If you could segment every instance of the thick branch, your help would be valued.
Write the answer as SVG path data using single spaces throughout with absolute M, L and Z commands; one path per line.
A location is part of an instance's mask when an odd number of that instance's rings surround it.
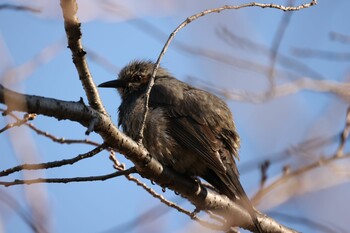
M 67 119 L 78 122 L 87 127 L 89 123 L 94 117 L 99 117 L 99 114 L 93 109 L 85 105 L 81 98 L 78 102 L 70 101 L 63 101 L 51 98 L 46 98 L 38 96 L 32 95 L 23 95 L 5 88 L 0 84 L 0 103 L 7 105 L 7 112 L 16 111 L 26 112 L 31 113 L 35 113 L 48 116 L 57 118 L 59 120 L 63 120 Z

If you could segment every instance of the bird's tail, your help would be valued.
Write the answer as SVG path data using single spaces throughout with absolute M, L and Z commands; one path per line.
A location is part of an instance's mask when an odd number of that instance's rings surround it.
M 256 211 L 251 203 L 244 190 L 238 178 L 238 174 L 235 173 L 232 168 L 231 173 L 230 171 L 226 174 L 219 177 L 215 172 L 211 172 L 204 178 L 222 193 L 229 197 L 232 200 L 239 203 L 241 205 L 247 210 L 253 222 L 258 233 L 264 233 L 258 220 L 257 216 Z

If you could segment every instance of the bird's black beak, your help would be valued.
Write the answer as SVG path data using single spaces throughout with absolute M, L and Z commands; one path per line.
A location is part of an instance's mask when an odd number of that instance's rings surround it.
M 98 85 L 98 87 L 111 88 L 125 88 L 127 86 L 127 82 L 126 84 L 125 80 L 115 79 L 117 80 L 113 80 L 102 83 Z

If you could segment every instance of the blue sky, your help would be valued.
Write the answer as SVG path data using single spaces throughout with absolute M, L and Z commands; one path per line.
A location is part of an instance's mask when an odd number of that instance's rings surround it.
M 116 71 L 133 59 L 143 58 L 156 60 L 165 42 L 167 35 L 188 16 L 206 9 L 227 4 L 227 1 L 154 1 L 140 4 L 136 1 L 118 1 L 118 7 L 111 1 L 79 1 L 79 17 L 82 21 L 83 45 L 87 51 L 90 70 L 97 84 L 116 77 Z M 184 43 L 188 46 L 206 51 L 213 51 L 266 66 L 270 64 L 269 57 L 242 44 L 228 44 L 219 34 L 225 29 L 243 38 L 253 41 L 269 48 L 284 12 L 272 9 L 247 8 L 235 11 L 225 11 L 218 14 L 209 15 L 194 22 L 179 32 L 162 61 L 162 65 L 178 78 L 206 88 L 216 87 L 235 92 L 262 93 L 270 86 L 265 74 L 239 66 L 221 62 L 178 49 L 175 43 Z M 59 1 L 31 1 L 32 6 L 41 9 L 41 13 L 36 13 L 7 10 L 0 10 L 0 81 L 21 92 L 65 100 L 78 101 L 80 97 L 86 99 L 74 66 L 71 60 L 71 53 L 67 48 Z M 255 104 L 248 101 L 227 100 L 235 118 L 237 127 L 242 139 L 240 167 L 252 161 L 258 162 L 272 155 L 293 147 L 309 139 L 329 137 L 342 130 L 349 99 L 343 99 L 331 93 L 307 90 Z M 30 216 L 28 203 L 38 199 L 50 232 L 79 232 L 100 233 L 132 220 L 141 213 L 159 205 L 159 201 L 151 197 L 143 189 L 121 177 L 103 182 L 37 185 L 0 188 L 0 193 L 5 192 L 17 201 Z M 322 74 L 325 80 L 340 83 L 349 81 L 349 61 L 333 61 L 316 58 L 297 57 L 293 55 L 294 48 L 304 48 L 347 53 L 349 45 L 330 40 L 329 32 L 336 32 L 350 35 L 348 28 L 350 1 L 320 1 L 317 6 L 293 13 L 278 51 L 293 58 Z M 270 200 L 256 207 L 267 213 L 272 211 L 305 217 L 345 229 L 350 229 L 346 216 L 350 214 L 348 209 L 343 206 L 350 186 L 345 178 L 325 169 L 319 169 L 310 176 L 296 179 L 301 187 L 314 177 L 319 177 L 320 182 L 330 176 L 324 187 L 302 190 L 294 196 L 277 204 Z M 69 158 L 91 150 L 91 145 L 60 145 L 34 133 L 24 126 L 0 134 L 0 171 L 26 161 L 51 161 Z M 27 175 L 45 177 L 69 177 L 105 174 L 114 171 L 106 151 L 92 158 L 69 167 L 57 168 Z M 150 224 L 130 224 L 136 227 L 128 232 L 183 232 L 204 231 L 187 217 L 174 210 L 170 210 Z M 39 116 L 32 123 L 38 127 L 59 137 L 79 139 L 87 138 L 101 143 L 101 138 L 94 134 L 85 137 L 85 129 L 76 123 Z M 309 153 L 295 153 L 293 158 L 274 165 L 269 171 L 269 177 L 276 180 L 283 166 L 287 164 L 295 168 L 311 162 L 321 155 L 326 156 L 334 152 L 337 143 L 323 145 Z M 27 225 L 11 210 L 0 202 L 0 232 L 31 232 Z M 308 73 L 277 63 L 276 69 L 283 71 L 276 79 L 276 84 L 286 84 L 297 79 L 317 79 Z M 118 94 L 111 90 L 101 90 L 100 94 L 109 113 L 116 123 L 117 106 L 121 103 Z M 257 189 L 260 176 L 258 169 L 248 172 L 242 171 L 241 181 L 248 194 L 253 194 Z M 115 66 L 115 71 L 107 70 L 90 56 L 94 53 L 99 54 Z M 309 227 L 275 217 L 283 223 L 304 232 L 312 232 Z M 182 199 L 169 190 L 163 195 L 179 203 Z M 0 117 L 0 128 L 8 123 L 7 118 Z M 2 179 L 24 178 L 22 174 L 16 174 Z M 17 4 L 30 4 L 26 1 L 2 1 Z M 123 156 L 117 155 L 118 159 L 130 166 Z M 350 162 L 343 160 L 339 166 L 346 166 Z M 152 25 L 157 31 L 148 29 L 145 25 Z M 192 209 L 189 204 L 181 202 L 185 207 Z M 162 192 L 158 187 L 150 185 L 158 191 Z M 158 30 L 166 35 L 157 35 Z M 284 5 L 285 1 L 274 1 Z M 235 1 L 230 4 L 244 3 Z M 163 206 L 159 210 L 168 210 Z M 270 196 L 282 194 L 277 192 Z M 330 204 L 329 198 L 335 202 Z

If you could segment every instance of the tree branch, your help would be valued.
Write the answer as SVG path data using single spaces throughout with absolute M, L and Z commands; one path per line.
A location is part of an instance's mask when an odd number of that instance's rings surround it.
M 77 182 L 98 181 L 102 181 L 116 177 L 125 175 L 133 173 L 137 172 L 136 171 L 135 167 L 133 167 L 126 170 L 121 171 L 117 171 L 106 175 L 96 176 L 81 177 L 67 178 L 42 178 L 26 180 L 19 180 L 17 179 L 13 181 L 8 182 L 4 181 L 0 181 L 0 185 L 2 185 L 6 187 L 16 185 L 27 184 L 27 185 L 39 183 L 64 183 Z
M 192 22 L 206 15 L 213 13 L 219 13 L 225 10 L 237 10 L 242 8 L 251 7 L 272 8 L 281 10 L 286 11 L 296 11 L 313 6 L 317 4 L 317 0 L 313 0 L 309 3 L 293 7 L 291 6 L 285 6 L 274 4 L 268 4 L 258 3 L 254 2 L 245 4 L 237 5 L 226 5 L 221 7 L 205 10 L 189 17 L 178 26 L 169 36 L 159 55 L 157 60 L 153 71 L 152 76 L 148 84 L 145 97 L 145 107 L 142 124 L 140 130 L 138 143 L 141 144 L 143 137 L 143 133 L 145 126 L 146 119 L 148 114 L 148 110 L 149 96 L 152 88 L 154 84 L 154 80 L 162 59 L 175 36 L 178 32 Z
M 340 157 L 336 156 L 336 155 L 326 159 L 322 158 L 315 162 L 306 166 L 304 166 L 293 171 L 288 171 L 282 176 L 267 186 L 259 190 L 252 198 L 252 203 L 256 204 L 260 203 L 263 197 L 268 193 L 277 187 L 286 182 L 291 178 L 299 176 L 315 169 L 322 166 L 326 166 L 330 164 L 335 161 L 337 161 L 341 159 L 348 159 L 350 158 L 350 154 L 345 154 Z
M 335 95 L 345 99 L 345 100 L 350 97 L 350 83 L 345 82 L 341 82 L 329 80 L 316 80 L 309 78 L 305 77 L 287 83 L 276 85 L 273 90 L 272 94 L 269 90 L 256 93 L 239 90 L 234 91 L 230 90 L 226 90 L 221 88 L 215 87 L 215 85 L 202 85 L 202 89 L 203 88 L 224 98 L 228 100 L 234 100 L 240 102 L 249 102 L 257 104 L 259 103 L 263 103 L 272 99 L 290 95 L 298 93 L 305 90 L 309 91 L 318 92 L 327 92 Z
M 163 187 L 167 187 L 177 192 L 194 204 L 199 209 L 216 211 L 214 212 L 225 217 L 231 226 L 237 226 L 254 231 L 255 228 L 248 212 L 243 208 L 230 200 L 225 195 L 220 195 L 189 177 L 179 174 L 168 168 L 164 167 L 156 160 L 151 157 L 146 149 L 135 142 L 118 130 L 109 117 L 85 105 L 82 101 L 74 102 L 66 101 L 30 95 L 23 95 L 5 88 L 0 84 L 0 103 L 7 104 L 4 99 L 11 100 L 7 112 L 12 111 L 21 111 L 54 117 L 60 120 L 66 119 L 77 122 L 87 127 L 93 118 L 96 122 L 95 132 L 101 135 L 106 145 L 125 155 L 130 160 L 134 163 L 137 171 L 140 175 L 153 181 Z M 262 228 L 268 232 L 296 232 L 281 225 L 274 220 L 260 213 L 259 212 L 258 217 L 261 224 Z
M 16 5 L 8 4 L 0 4 L 0 10 L 8 9 L 12 10 L 21 11 L 29 11 L 34 13 L 38 13 L 42 11 L 41 10 L 27 6 Z
M 10 123 L 5 126 L 1 129 L 0 128 L 0 133 L 2 133 L 7 130 L 11 128 L 20 126 L 27 123 L 29 120 L 33 120 L 34 119 L 36 115 L 34 114 L 25 114 L 25 117 L 24 115 L 23 119 L 16 118 L 16 122 L 12 123 Z
M 8 194 L 4 191 L 0 189 L 0 202 L 1 202 L 8 207 L 22 219 L 24 223 L 28 225 L 28 226 L 33 232 L 38 233 L 38 232 L 43 233 L 48 231 L 44 228 L 44 226 L 37 225 L 31 217 L 23 208 L 12 196 Z
M 91 145 L 95 146 L 99 146 L 101 144 L 100 143 L 86 139 L 67 139 L 63 137 L 57 137 L 53 135 L 46 131 L 41 130 L 32 124 L 33 123 L 24 122 L 23 124 L 27 126 L 39 135 L 41 135 L 50 139 L 54 142 L 60 143 L 63 144 L 71 144 L 78 143 Z M 17 122 L 15 123 L 16 125 L 18 121 L 19 122 L 23 120 L 21 119 L 14 114 L 12 113 L 6 113 L 5 110 L 4 109 L 0 109 L 0 112 L 5 112 L 4 114 L 6 115 L 6 114 L 10 116 L 15 119 L 16 119 Z M 28 120 L 32 120 L 30 117 Z M 6 125 L 4 128 L 7 127 Z M 0 132 L 1 134 L 1 129 Z
M 225 27 L 220 27 L 217 31 L 218 36 L 225 42 L 230 46 L 248 50 L 254 53 L 254 54 L 259 53 L 265 56 L 269 56 L 271 52 L 269 47 L 261 43 L 259 43 L 247 37 L 243 37 L 234 33 Z M 280 52 L 277 52 L 277 60 L 280 64 L 286 68 L 296 71 L 304 76 L 309 76 L 315 79 L 322 80 L 327 79 L 323 75 L 313 68 L 288 55 L 286 55 Z M 286 71 L 281 71 L 279 70 L 276 74 L 276 76 L 281 76 Z M 262 73 L 266 68 L 262 67 L 261 71 L 257 70 L 258 73 Z M 277 71 L 275 68 L 275 72 Z
M 269 54 L 270 62 L 270 69 L 268 75 L 268 77 L 270 85 L 271 94 L 273 94 L 273 90 L 276 84 L 275 79 L 275 68 L 279 50 L 281 44 L 284 37 L 292 16 L 292 12 L 287 12 L 287 13 L 283 15 L 278 27 L 277 31 L 276 31 L 272 42 L 271 49 Z M 294 3 L 290 0 L 289 0 L 287 4 L 291 4 Z
M 336 32 L 330 32 L 330 35 L 329 35 L 332 40 L 340 42 L 346 44 L 350 44 L 350 36 L 348 35 Z
M 220 230 L 224 230 L 224 226 L 213 224 L 202 219 L 198 217 L 192 212 L 189 211 L 185 209 L 173 202 L 168 200 L 161 195 L 159 194 L 153 189 L 149 187 L 138 179 L 133 176 L 129 174 L 125 176 L 128 180 L 133 182 L 137 184 L 136 185 L 141 187 L 153 197 L 157 199 L 164 204 L 171 208 L 175 209 L 179 212 L 184 214 L 188 216 L 192 219 L 200 223 L 201 225 L 206 227 L 210 229 Z M 120 163 L 116 158 L 114 153 L 111 153 L 109 158 L 113 161 L 114 165 L 114 167 L 120 171 L 124 170 L 125 169 L 125 165 Z
M 273 190 L 273 189 L 286 182 L 290 179 L 313 170 L 319 167 L 328 165 L 335 161 L 342 159 L 350 159 L 350 153 L 344 154 L 343 152 L 345 145 L 345 143 L 349 135 L 350 129 L 350 108 L 349 106 L 345 119 L 345 125 L 343 130 L 340 135 L 340 142 L 338 147 L 334 155 L 328 158 L 322 158 L 308 165 L 299 168 L 292 171 L 288 171 L 284 173 L 284 175 L 277 179 L 266 187 L 262 188 L 253 196 L 252 201 L 254 204 L 258 204 L 267 193 Z
M 97 90 L 96 86 L 93 81 L 85 56 L 86 52 L 84 50 L 82 46 L 81 39 L 82 34 L 80 28 L 81 24 L 78 19 L 76 15 L 78 7 L 76 2 L 73 0 L 61 0 L 61 6 L 63 14 L 64 20 L 65 29 L 67 36 L 68 42 L 68 46 L 72 53 L 73 62 L 75 65 L 79 75 L 79 78 L 82 84 L 86 94 L 90 106 L 94 109 L 107 115 L 106 111 L 103 106 Z
M 23 170 L 35 170 L 53 168 L 62 166 L 67 165 L 71 165 L 83 159 L 85 159 L 91 157 L 95 155 L 104 149 L 105 149 L 105 145 L 103 144 L 86 153 L 82 154 L 70 159 L 66 159 L 58 161 L 49 162 L 45 163 L 33 164 L 24 164 L 8 169 L 1 171 L 0 172 L 0 177 L 2 176 L 6 176 L 13 173 Z

